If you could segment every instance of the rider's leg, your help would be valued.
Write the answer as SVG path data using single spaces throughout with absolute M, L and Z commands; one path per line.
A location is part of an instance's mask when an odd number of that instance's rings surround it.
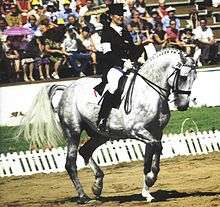
M 104 95 L 104 96 L 101 106 L 100 110 L 98 115 L 97 126 L 99 130 L 104 131 L 106 127 L 107 118 L 108 118 L 112 108 L 112 104 L 113 94 L 112 95 L 109 91 L 105 91 L 107 92 Z
M 108 73 L 107 75 L 108 85 L 108 90 L 105 94 L 103 100 L 100 111 L 99 112 L 97 124 L 99 130 L 105 130 L 106 126 L 106 122 L 109 115 L 113 106 L 112 102 L 113 100 L 114 93 L 117 89 L 118 87 L 118 83 L 120 78 L 123 74 L 120 70 L 113 68 L 111 68 Z

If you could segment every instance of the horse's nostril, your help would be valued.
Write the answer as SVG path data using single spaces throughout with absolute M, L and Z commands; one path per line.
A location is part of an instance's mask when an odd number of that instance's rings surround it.
M 179 106 L 177 107 L 178 111 L 186 111 L 188 109 L 189 105 L 190 104 L 187 104 L 183 106 Z

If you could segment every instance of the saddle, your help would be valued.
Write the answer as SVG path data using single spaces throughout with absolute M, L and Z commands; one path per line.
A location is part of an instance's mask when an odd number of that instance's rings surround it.
M 122 100 L 121 97 L 123 93 L 125 86 L 125 85 L 127 81 L 127 77 L 128 76 L 124 75 L 119 79 L 118 86 L 118 88 L 117 89 L 113 95 L 112 103 L 112 107 L 118 109 L 120 106 Z M 108 82 L 101 82 L 101 83 L 94 87 L 94 89 L 100 96 L 104 97 L 106 95 L 104 94 L 103 93 L 103 92 L 107 83 Z

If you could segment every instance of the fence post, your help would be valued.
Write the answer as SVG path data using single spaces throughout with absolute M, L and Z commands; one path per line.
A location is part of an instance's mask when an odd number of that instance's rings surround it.
M 1 156 L 2 164 L 3 168 L 2 166 L 3 175 L 8 176 L 10 176 L 12 174 L 11 171 L 10 166 L 8 162 L 8 159 L 2 152 Z

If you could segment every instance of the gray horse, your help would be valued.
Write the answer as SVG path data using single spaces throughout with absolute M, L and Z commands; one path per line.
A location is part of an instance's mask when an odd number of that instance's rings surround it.
M 78 151 L 84 159 L 86 164 L 89 164 L 95 176 L 95 181 L 92 187 L 92 190 L 95 196 L 99 197 L 102 191 L 104 174 L 92 157 L 93 151 L 108 140 L 121 139 L 137 139 L 146 143 L 146 148 L 144 158 L 144 183 L 142 194 L 149 203 L 154 199 L 149 192 L 149 188 L 153 186 L 159 173 L 160 157 L 162 150 L 161 140 L 164 127 L 167 125 L 170 117 L 170 112 L 168 104 L 168 98 L 172 90 L 174 97 L 174 102 L 178 110 L 182 111 L 187 109 L 189 105 L 189 97 L 192 85 L 196 77 L 195 61 L 191 58 L 186 56 L 180 51 L 176 49 L 165 49 L 158 52 L 148 60 L 138 71 L 129 73 L 122 98 L 122 102 L 118 110 L 113 108 L 107 122 L 107 132 L 98 132 L 96 124 L 100 107 L 99 102 L 101 97 L 92 89 L 101 82 L 101 78 L 86 77 L 75 81 L 71 85 L 67 87 L 56 85 L 45 88 L 41 90 L 29 112 L 26 115 L 20 130 L 31 143 L 40 146 L 47 144 L 56 145 L 61 141 L 63 135 L 67 138 L 68 144 L 66 163 L 65 167 L 78 193 L 78 203 L 83 204 L 91 201 L 84 191 L 77 174 L 77 167 L 76 163 Z M 53 107 L 52 100 L 53 96 L 59 90 L 63 90 L 62 96 L 57 107 Z M 84 129 L 91 138 L 85 144 L 80 147 L 80 135 Z M 135 75 L 137 80 L 132 79 Z

